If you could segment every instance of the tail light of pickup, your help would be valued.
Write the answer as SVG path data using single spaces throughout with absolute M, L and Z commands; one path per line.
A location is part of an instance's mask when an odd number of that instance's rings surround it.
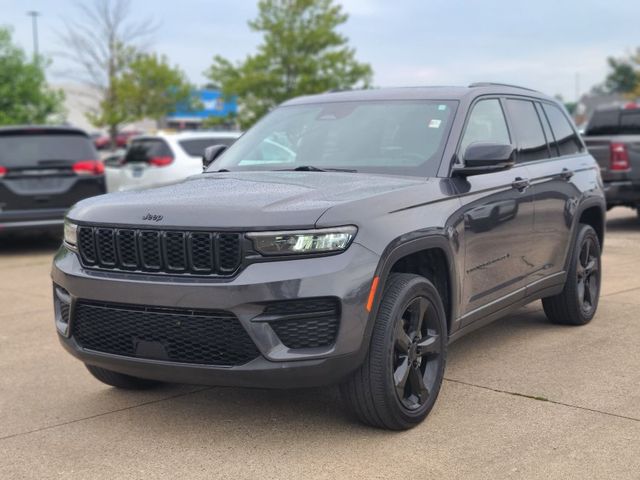
M 626 144 L 613 142 L 610 145 L 610 163 L 609 167 L 611 171 L 628 171 L 630 168 L 630 164 L 628 152 Z

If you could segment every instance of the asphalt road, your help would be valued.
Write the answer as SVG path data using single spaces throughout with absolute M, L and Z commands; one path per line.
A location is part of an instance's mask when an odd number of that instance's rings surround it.
M 117 479 L 122 478 L 279 478 L 484 478 L 640 479 L 640 224 L 630 210 L 618 209 L 611 212 L 605 248 L 603 294 L 596 319 L 586 327 L 561 327 L 548 324 L 538 302 L 460 340 L 451 347 L 445 383 L 433 412 L 422 425 L 404 434 L 384 432 L 358 425 L 343 412 L 336 389 L 275 391 L 171 385 L 147 392 L 123 392 L 101 385 L 58 345 L 53 324 L 49 272 L 51 257 L 57 242 L 44 238 L 0 241 L 0 479 L 29 478 Z

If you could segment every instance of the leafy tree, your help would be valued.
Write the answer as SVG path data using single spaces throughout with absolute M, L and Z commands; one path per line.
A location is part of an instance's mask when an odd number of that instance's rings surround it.
M 60 53 L 76 66 L 69 74 L 97 92 L 98 108 L 86 116 L 96 126 L 108 128 L 114 146 L 120 124 L 130 121 L 129 112 L 119 97 L 116 84 L 130 64 L 145 47 L 150 37 L 157 28 L 156 24 L 148 18 L 138 22 L 130 20 L 131 0 L 92 0 L 91 2 L 77 3 L 78 18 L 67 20 L 66 31 L 59 37 L 66 51 Z
M 640 82 L 640 72 L 637 71 L 638 63 L 634 57 L 619 59 L 609 57 L 607 61 L 611 71 L 606 78 L 604 86 L 606 91 L 610 93 L 620 93 L 624 94 L 632 92 L 636 88 Z
M 249 55 L 244 61 L 234 64 L 221 56 L 215 56 L 212 66 L 204 73 L 212 83 L 221 86 L 224 95 L 238 95 L 240 103 L 239 120 L 243 128 L 248 127 L 273 107 L 290 98 L 300 95 L 317 93 L 334 89 L 346 89 L 359 86 L 367 87 L 372 78 L 372 69 L 368 64 L 358 62 L 355 57 L 355 49 L 348 47 L 348 39 L 337 31 L 337 27 L 345 23 L 349 17 L 331 0 L 260 0 L 258 4 L 259 13 L 256 19 L 248 23 L 253 32 L 263 32 L 263 42 L 254 55 Z
M 114 80 L 114 88 L 118 100 L 117 105 L 127 119 L 151 118 L 158 121 L 174 110 L 178 104 L 191 102 L 191 92 L 193 88 L 188 82 L 184 73 L 177 67 L 171 67 L 165 57 L 154 54 L 138 54 L 128 65 L 120 77 Z
M 50 89 L 47 85 L 43 66 L 47 63 L 41 58 L 29 62 L 24 51 L 12 42 L 10 29 L 0 27 L 0 125 L 17 124 L 44 123 L 53 115 L 62 112 L 62 104 L 63 96 L 62 92 Z

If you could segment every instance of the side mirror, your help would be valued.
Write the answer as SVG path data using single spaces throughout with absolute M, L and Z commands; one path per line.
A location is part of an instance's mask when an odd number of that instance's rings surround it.
M 205 148 L 204 153 L 202 159 L 203 165 L 203 169 L 207 168 L 229 147 L 226 145 L 218 144 Z
M 464 153 L 464 165 L 459 167 L 454 167 L 453 173 L 459 175 L 465 176 L 502 171 L 511 168 L 515 163 L 515 148 L 509 144 L 485 143 L 473 143 L 469 145 Z

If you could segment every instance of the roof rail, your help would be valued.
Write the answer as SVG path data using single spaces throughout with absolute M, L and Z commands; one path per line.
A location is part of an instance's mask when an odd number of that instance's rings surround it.
M 529 91 L 538 92 L 538 91 L 533 89 L 516 85 L 496 82 L 475 82 L 468 85 L 469 88 L 480 87 L 498 86 L 516 88 L 525 90 Z

